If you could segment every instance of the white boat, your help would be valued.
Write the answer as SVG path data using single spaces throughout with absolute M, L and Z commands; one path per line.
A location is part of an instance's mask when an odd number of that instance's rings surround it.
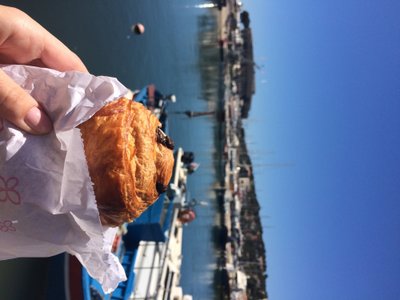
M 180 300 L 189 300 L 193 298 L 189 295 L 184 295 L 183 291 L 180 285 L 180 273 L 182 262 L 183 225 L 185 221 L 182 222 L 182 213 L 186 208 L 186 185 L 188 172 L 187 163 L 185 163 L 184 152 L 182 148 L 178 148 L 175 157 L 175 165 L 173 174 L 167 195 L 169 203 L 168 205 L 172 205 L 172 215 L 170 225 L 164 233 L 165 237 L 165 241 L 140 241 L 139 244 L 133 269 L 135 276 L 135 281 L 130 300 L 148 299 L 163 300 L 169 299 Z
M 151 299 L 162 300 L 167 299 L 188 300 L 193 298 L 188 295 L 184 295 L 183 291 L 180 285 L 180 272 L 182 261 L 182 242 L 183 224 L 178 219 L 178 210 L 175 209 L 171 228 L 168 233 L 168 237 L 166 242 L 160 242 L 144 241 L 140 242 L 133 271 L 135 274 L 135 284 L 132 295 L 129 299 L 133 300 L 144 299 Z

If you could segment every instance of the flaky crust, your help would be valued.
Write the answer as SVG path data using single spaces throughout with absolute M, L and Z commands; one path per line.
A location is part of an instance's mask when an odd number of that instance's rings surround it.
M 141 104 L 122 98 L 106 105 L 90 119 L 79 126 L 81 131 L 90 175 L 94 185 L 94 190 L 102 224 L 106 225 L 117 226 L 125 222 L 129 222 L 136 218 L 150 205 L 158 198 L 160 192 L 166 189 L 172 175 L 174 160 L 172 150 L 157 142 L 157 130 L 161 125 L 157 117 Z

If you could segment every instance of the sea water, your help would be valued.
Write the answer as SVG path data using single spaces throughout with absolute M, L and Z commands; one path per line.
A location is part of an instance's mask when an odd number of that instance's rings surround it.
M 130 89 L 138 89 L 153 82 L 161 92 L 168 94 L 173 92 L 177 97 L 177 102 L 169 107 L 169 130 L 175 144 L 195 153 L 196 161 L 201 164 L 197 172 L 189 177 L 188 186 L 190 197 L 207 204 L 196 207 L 197 220 L 184 227 L 183 261 L 181 282 L 184 292 L 193 295 L 194 299 L 214 299 L 213 282 L 216 259 L 212 235 L 216 211 L 215 197 L 212 188 L 216 181 L 214 166 L 214 138 L 215 120 L 211 117 L 189 119 L 185 115 L 171 113 L 188 110 L 205 111 L 210 109 L 210 104 L 203 95 L 217 93 L 213 90 L 205 91 L 201 81 L 200 66 L 206 63 L 199 50 L 203 28 L 208 26 L 204 21 L 204 15 L 212 13 L 209 9 L 199 8 L 204 1 L 184 0 L 131 0 L 103 1 L 95 0 L 75 1 L 57 1 L 51 0 L 34 1 L 24 0 L 22 1 L 0 1 L 1 4 L 15 5 L 23 10 L 40 23 L 80 56 L 92 74 L 116 77 Z M 46 259 L 0 262 L 0 299 L 10 299 L 12 294 L 29 299 L 41 293 L 41 281 L 45 279 L 45 275 L 38 272 L 46 266 Z M 136 35 L 131 30 L 131 26 L 139 22 L 145 25 L 144 35 Z M 17 289 L 18 293 L 13 294 L 9 291 Z

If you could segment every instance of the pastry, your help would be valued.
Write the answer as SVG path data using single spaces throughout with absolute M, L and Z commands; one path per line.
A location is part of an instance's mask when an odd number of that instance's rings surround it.
M 82 135 L 90 176 L 92 180 L 102 225 L 117 226 L 125 222 L 129 222 L 136 218 L 158 198 L 159 194 L 165 191 L 172 175 L 174 161 L 173 154 L 173 141 L 160 130 L 161 124 L 155 115 L 141 104 L 125 98 L 121 98 L 106 105 L 87 121 L 79 125 Z

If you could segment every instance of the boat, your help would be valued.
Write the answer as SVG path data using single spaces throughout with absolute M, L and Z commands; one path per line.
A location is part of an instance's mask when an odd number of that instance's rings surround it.
M 162 124 L 166 121 L 167 117 L 166 109 L 169 103 L 176 103 L 176 98 L 175 94 L 169 94 L 165 95 L 158 90 L 154 84 L 150 84 L 140 89 L 142 90 L 137 90 L 132 93 L 132 99 L 137 102 L 140 102 L 153 112 L 159 119 Z
M 113 252 L 119 259 L 127 276 L 127 280 L 120 283 L 116 289 L 110 294 L 104 294 L 100 284 L 88 274 L 86 270 L 75 257 L 68 254 L 59 255 L 53 259 L 54 266 L 49 269 L 49 277 L 51 282 L 53 276 L 63 280 L 63 286 L 48 283 L 47 299 L 86 300 L 120 300 L 151 299 L 162 300 L 166 299 L 187 300 L 193 299 L 190 295 L 185 295 L 180 284 L 180 272 L 182 261 L 183 226 L 193 220 L 193 216 L 187 221 L 183 216 L 183 212 L 190 209 L 187 199 L 187 176 L 195 171 L 197 167 L 192 152 L 184 152 L 182 148 L 178 148 L 174 154 L 175 162 L 172 178 L 167 191 L 159 196 L 155 203 L 142 213 L 140 217 L 130 223 L 126 223 L 119 227 L 113 243 Z M 166 101 L 163 106 L 157 108 L 165 111 Z M 141 99 L 137 93 L 133 100 Z M 60 267 L 64 270 L 63 275 L 59 271 Z M 166 121 L 161 122 L 165 125 Z
M 188 176 L 196 171 L 200 165 L 194 161 L 194 152 L 184 152 L 182 148 L 178 148 L 175 154 L 175 164 L 172 179 L 168 188 L 167 193 L 169 197 L 182 197 L 183 201 L 178 214 L 178 219 L 184 224 L 192 222 L 196 218 L 196 214 L 194 209 L 195 203 L 188 199 L 187 190 L 187 180 Z

